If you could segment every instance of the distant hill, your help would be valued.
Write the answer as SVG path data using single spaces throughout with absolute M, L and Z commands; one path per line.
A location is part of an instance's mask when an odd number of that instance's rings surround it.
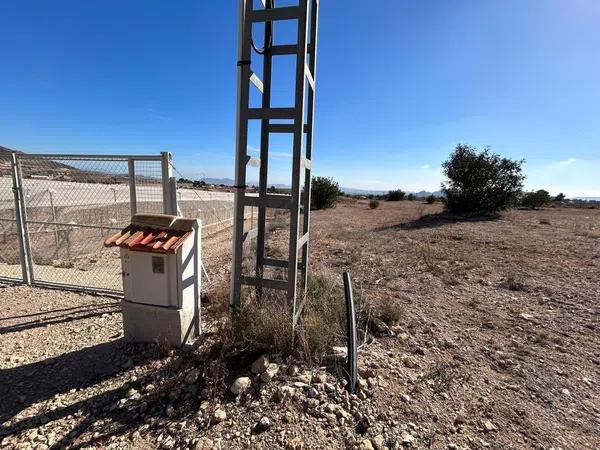
M 351 195 L 382 195 L 387 194 L 388 190 L 371 190 L 346 187 L 341 187 L 342 192 Z M 232 186 L 236 183 L 233 179 L 227 178 L 215 178 L 205 177 L 201 180 L 209 184 L 218 185 Z M 411 192 L 418 198 L 424 198 L 432 194 L 437 197 L 442 197 L 443 195 L 442 191 L 436 191 L 432 192 L 423 190 L 418 192 Z M 274 184 L 269 186 L 269 187 L 273 186 L 278 189 L 290 189 L 290 185 L 280 184 Z M 248 181 L 246 186 L 258 186 L 258 181 Z
M 78 171 L 78 169 L 50 160 L 30 159 L 23 159 L 21 162 L 22 171 L 24 176 L 38 175 L 49 175 L 50 172 L 58 174 L 67 174 L 71 171 Z M 23 155 L 25 152 L 14 150 L 0 145 L 0 175 L 10 175 L 11 171 L 10 154 L 15 153 Z
M 428 195 L 433 195 L 440 198 L 444 196 L 443 192 L 438 190 L 438 191 L 431 192 L 427 191 L 423 191 L 415 192 L 414 195 L 418 198 L 424 198 L 430 196 Z
M 89 183 L 105 183 L 110 184 L 127 182 L 127 174 L 100 172 L 102 171 L 92 171 L 83 169 L 47 158 L 22 158 L 21 163 L 22 172 L 24 178 L 37 177 L 46 177 L 50 179 L 57 180 L 71 181 Z M 26 155 L 25 152 L 14 150 L 0 145 L 0 176 L 11 176 L 11 171 L 10 154 L 14 152 L 21 155 Z

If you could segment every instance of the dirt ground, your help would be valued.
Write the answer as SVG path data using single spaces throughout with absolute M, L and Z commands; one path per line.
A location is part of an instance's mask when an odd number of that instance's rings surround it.
M 204 388 L 184 381 L 199 363 L 193 353 L 123 343 L 118 303 L 116 299 L 18 286 L 0 287 L 0 448 L 54 448 L 313 448 L 554 449 L 600 449 L 600 210 L 553 208 L 536 211 L 511 211 L 494 220 L 462 220 L 440 215 L 441 206 L 414 202 L 385 202 L 372 211 L 366 201 L 347 201 L 330 210 L 312 213 L 311 271 L 329 274 L 341 283 L 341 273 L 347 269 L 352 275 L 356 296 L 368 297 L 373 303 L 394 302 L 402 315 L 390 334 L 360 348 L 361 365 L 377 374 L 368 399 L 349 399 L 352 417 L 334 421 L 308 398 L 292 405 L 269 401 L 262 387 L 255 397 L 243 401 L 225 396 L 220 405 L 228 419 L 215 424 L 205 420 Z M 224 232 L 204 241 L 204 262 L 211 276 L 208 292 L 227 283 L 230 260 L 230 233 Z M 260 434 L 252 432 L 254 423 L 265 415 L 273 424 Z M 276 383 L 291 383 L 284 375 Z

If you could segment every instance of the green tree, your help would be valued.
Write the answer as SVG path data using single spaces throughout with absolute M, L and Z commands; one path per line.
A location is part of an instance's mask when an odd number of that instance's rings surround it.
M 561 193 L 560 193 L 555 197 L 554 198 L 554 202 L 560 202 L 558 203 L 565 201 L 566 197 L 565 194 Z
M 521 205 L 526 208 L 533 209 L 540 208 L 551 203 L 553 200 L 548 191 L 541 189 L 542 190 L 528 192 L 523 194 L 521 200 Z
M 399 201 L 404 200 L 406 196 L 405 192 L 399 189 L 395 190 L 392 190 L 388 192 L 387 199 L 389 201 Z
M 341 193 L 338 183 L 331 178 L 323 177 L 314 177 L 312 181 L 311 200 L 312 209 L 324 209 L 333 207 L 337 201 Z
M 447 161 L 442 164 L 445 176 L 450 180 L 442 185 L 445 206 L 449 211 L 459 213 L 493 213 L 513 207 L 517 205 L 525 177 L 522 172 L 523 160 L 512 160 L 491 152 L 487 146 L 481 153 L 468 144 L 458 144 Z

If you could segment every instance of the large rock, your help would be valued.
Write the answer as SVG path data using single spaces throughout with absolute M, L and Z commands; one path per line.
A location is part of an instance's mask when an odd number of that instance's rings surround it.
M 246 377 L 239 377 L 239 378 L 235 380 L 230 389 L 231 392 L 236 395 L 239 395 L 245 392 L 250 387 L 251 383 L 251 382 L 250 378 Z

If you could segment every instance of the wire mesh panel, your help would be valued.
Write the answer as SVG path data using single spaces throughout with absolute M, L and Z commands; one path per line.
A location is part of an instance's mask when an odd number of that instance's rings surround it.
M 162 162 L 159 158 L 158 160 L 138 160 L 134 161 L 135 173 L 135 184 L 137 211 L 139 213 L 164 213 L 163 194 L 163 177 Z
M 181 214 L 186 217 L 197 218 L 201 220 L 202 232 L 202 237 L 206 237 L 224 230 L 233 226 L 234 212 L 234 194 L 229 192 L 183 187 L 178 186 L 177 191 L 177 205 Z M 258 215 L 257 208 L 249 206 L 245 212 L 246 218 L 249 222 L 253 226 L 257 219 Z M 178 174 L 180 172 L 175 169 Z
M 0 263 L 0 278 L 11 280 L 22 280 L 22 273 L 19 247 L 18 232 L 15 211 L 15 202 L 14 198 L 11 159 L 11 155 L 0 155 Z
M 129 223 L 132 212 L 132 190 L 137 199 L 138 211 L 151 212 L 162 212 L 161 158 L 130 162 L 130 158 L 123 157 L 40 155 L 19 155 L 19 163 L 26 208 L 26 225 L 32 262 L 34 283 L 42 284 L 65 285 L 97 290 L 121 291 L 122 287 L 119 252 L 114 248 L 108 249 L 102 245 L 107 236 Z M 133 179 L 130 175 L 132 162 L 137 170 Z

